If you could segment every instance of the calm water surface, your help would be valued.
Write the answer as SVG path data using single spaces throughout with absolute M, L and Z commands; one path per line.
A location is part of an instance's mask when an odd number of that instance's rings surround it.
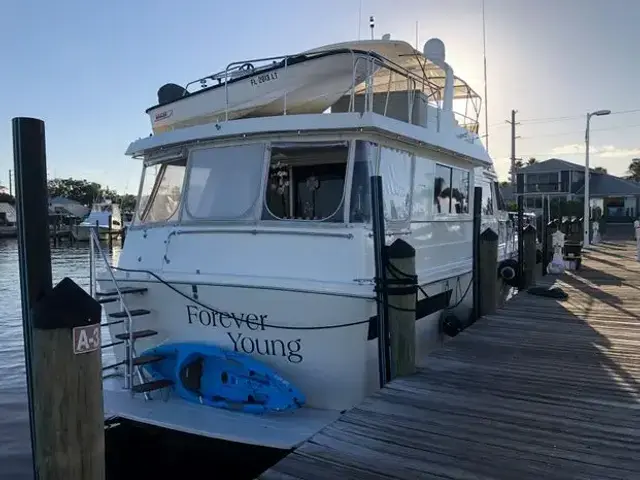
M 30 445 L 22 325 L 17 241 L 10 239 L 0 239 L 0 479 L 22 480 L 32 478 Z M 88 291 L 89 279 L 88 259 L 89 251 L 88 244 L 78 244 L 71 247 L 65 243 L 59 247 L 52 247 L 52 268 L 54 285 L 64 277 L 69 277 Z M 119 246 L 114 246 L 112 251 L 105 249 L 110 259 L 116 260 L 119 252 Z M 103 343 L 108 340 L 107 332 L 103 331 Z

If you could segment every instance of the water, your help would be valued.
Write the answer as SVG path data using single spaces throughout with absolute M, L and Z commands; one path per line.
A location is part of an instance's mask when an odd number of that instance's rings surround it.
M 128 478 L 135 469 L 140 469 L 140 478 L 170 478 L 184 475 L 190 467 L 196 473 L 211 468 L 211 458 L 215 458 L 217 468 L 235 472 L 233 478 L 241 479 L 252 479 L 282 458 L 284 452 L 216 441 L 165 431 L 161 435 L 136 428 L 111 429 L 106 437 L 107 478 Z M 33 478 L 26 385 L 17 241 L 0 238 L 0 480 L 29 480 Z M 81 243 L 71 246 L 66 243 L 59 247 L 52 247 L 52 269 L 54 285 L 65 277 L 69 277 L 88 291 L 89 285 L 89 245 Z M 110 263 L 117 263 L 121 247 L 115 243 L 112 249 L 104 248 Z M 113 363 L 113 353 L 106 349 L 103 353 L 103 364 Z M 111 341 L 105 327 L 102 332 L 104 344 Z M 107 269 L 99 260 L 97 266 L 98 273 Z
M 0 239 L 0 466 L 0 479 L 20 480 L 33 478 L 31 458 L 24 355 L 17 241 L 12 239 Z M 54 285 L 66 276 L 70 278 L 87 290 L 89 285 L 89 271 L 88 267 L 89 245 L 80 243 L 72 246 L 65 244 L 60 247 L 52 247 L 52 269 Z M 105 250 L 110 260 L 117 257 L 120 246 L 114 246 L 112 251 Z

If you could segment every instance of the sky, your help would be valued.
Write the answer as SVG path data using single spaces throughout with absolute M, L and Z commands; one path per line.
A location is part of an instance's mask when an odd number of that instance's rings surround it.
M 182 0 L 112 0 L 108 2 L 24 0 L 2 0 L 3 13 L 0 19 L 0 121 L 0 184 L 7 185 L 13 162 L 11 119 L 23 115 L 45 120 L 48 176 L 85 178 L 125 193 L 137 193 L 141 163 L 123 155 L 130 142 L 150 134 L 150 124 L 145 109 L 155 104 L 157 88 L 168 82 L 182 84 L 220 70 L 232 61 L 294 53 L 326 44 L 369 36 L 368 15 L 376 18 L 375 37 L 386 34 L 415 44 L 417 20 L 419 48 L 432 36 L 443 40 L 453 70 L 484 97 L 482 23 L 482 0 L 237 0 L 229 2 Z M 603 166 L 612 174 L 623 176 L 632 157 L 640 156 L 640 98 L 637 88 L 640 71 L 636 48 L 640 43 L 640 0 L 485 0 L 489 150 L 501 179 L 506 179 L 511 145 L 509 120 L 512 109 L 517 110 L 516 156 L 525 159 L 533 156 L 539 160 L 556 157 L 584 164 L 584 136 L 586 112 L 609 108 L 613 115 L 591 119 L 591 166 Z M 485 134 L 484 110 L 481 115 L 481 133 Z

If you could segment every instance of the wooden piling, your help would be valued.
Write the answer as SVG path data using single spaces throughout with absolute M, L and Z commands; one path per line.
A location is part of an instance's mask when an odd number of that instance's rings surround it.
M 479 273 L 479 299 L 480 308 L 479 315 L 483 316 L 491 314 L 495 312 L 497 308 L 498 296 L 498 277 L 497 273 L 498 255 L 498 242 L 499 238 L 498 234 L 488 227 L 480 236 Z
M 534 274 L 536 263 L 536 230 L 534 226 L 529 224 L 523 230 L 523 259 L 522 282 L 522 288 L 525 289 L 530 287 L 535 283 Z
M 105 478 L 104 453 L 104 427 L 100 346 L 100 322 L 101 306 L 70 279 L 65 279 L 52 289 L 52 282 L 47 193 L 44 121 L 32 118 L 13 118 L 14 157 L 19 246 L 20 276 L 32 447 L 34 463 L 34 475 L 37 480 L 101 480 Z
M 416 368 L 415 359 L 417 282 L 415 259 L 415 249 L 402 239 L 396 239 L 387 249 L 387 287 L 389 307 L 389 326 L 391 350 L 391 379 L 400 376 L 413 374 Z

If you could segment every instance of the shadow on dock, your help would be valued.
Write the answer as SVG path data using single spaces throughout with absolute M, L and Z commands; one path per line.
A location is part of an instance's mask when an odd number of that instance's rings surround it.
M 341 417 L 260 477 L 264 479 L 386 478 L 515 479 L 637 479 L 640 468 L 640 301 L 640 263 L 635 261 L 635 242 L 604 243 L 585 253 L 582 269 L 557 277 L 543 277 L 537 284 L 554 283 L 570 295 L 565 301 L 521 292 L 495 314 L 485 317 L 421 361 L 417 374 L 395 380 Z

